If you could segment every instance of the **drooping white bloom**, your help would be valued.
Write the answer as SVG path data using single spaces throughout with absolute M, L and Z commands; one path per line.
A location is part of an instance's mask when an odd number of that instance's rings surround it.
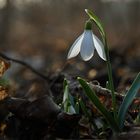
M 94 50 L 96 50 L 99 56 L 105 61 L 106 61 L 106 57 L 105 53 L 104 46 L 101 41 L 100 41 L 96 35 L 94 35 L 91 29 L 85 29 L 83 33 L 77 38 L 71 47 L 68 53 L 68 54 L 67 58 L 69 59 L 74 57 L 78 55 L 80 53 L 83 60 L 86 61 L 90 60 L 94 54 Z

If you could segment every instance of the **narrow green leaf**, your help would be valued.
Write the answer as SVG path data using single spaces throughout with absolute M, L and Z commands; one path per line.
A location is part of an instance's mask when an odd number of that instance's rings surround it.
M 64 78 L 63 87 L 64 91 L 63 100 L 63 104 L 65 104 L 65 103 L 68 98 L 68 93 L 69 95 L 68 91 L 69 92 L 67 80 L 65 79 Z M 65 106 L 66 105 L 64 105 L 64 106 Z
M 91 116 L 88 111 L 86 107 L 81 99 L 79 99 L 79 103 L 83 112 L 88 119 L 91 120 Z
M 69 93 L 69 99 L 72 106 L 74 107 L 75 105 L 74 97 L 70 94 L 70 91 Z
M 110 126 L 113 130 L 117 132 L 118 130 L 119 132 L 119 128 L 115 120 L 112 115 L 104 106 L 100 101 L 98 97 L 95 93 L 90 87 L 87 83 L 86 81 L 81 78 L 78 78 L 78 80 L 85 92 L 88 97 L 96 107 L 104 116 L 110 125 Z
M 63 102 L 62 101 L 64 111 L 71 114 L 75 114 L 76 113 L 74 108 L 72 104 L 74 103 L 73 98 L 70 94 L 69 91 L 68 83 L 66 79 L 64 79 L 63 86 L 64 89 Z
M 67 112 L 68 110 L 68 85 L 65 85 L 64 90 L 63 100 L 62 105 L 63 103 L 64 111 Z
M 124 125 L 125 117 L 126 114 L 128 109 L 131 104 L 137 93 L 140 88 L 140 73 L 138 73 L 137 77 L 136 77 L 131 86 L 128 92 L 127 92 L 125 97 L 121 105 L 119 110 L 118 117 L 120 129 L 122 129 Z
M 64 77 L 63 86 L 64 91 L 67 84 L 68 86 L 68 83 L 66 79 L 67 78 L 65 78 Z
M 103 26 L 100 20 L 91 10 L 87 9 L 85 9 L 86 14 L 87 13 L 91 20 L 93 20 L 99 29 L 100 32 L 104 39 L 106 37 L 103 27 Z

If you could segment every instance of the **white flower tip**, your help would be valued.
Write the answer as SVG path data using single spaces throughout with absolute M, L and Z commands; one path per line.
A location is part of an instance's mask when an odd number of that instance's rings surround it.
M 106 58 L 100 57 L 103 61 L 107 61 Z
M 105 61 L 107 61 L 105 54 L 106 53 L 101 54 L 103 53 L 99 54 L 100 58 Z
M 93 54 L 90 56 L 82 56 L 82 59 L 85 61 L 89 61 L 93 56 Z
M 77 50 L 73 49 L 70 49 L 69 53 L 68 51 L 67 59 L 70 59 L 76 57 L 78 54 Z
M 68 54 L 67 59 L 69 59 L 73 58 L 73 57 L 69 55 Z
M 104 58 L 101 58 L 105 61 L 107 61 L 106 57 L 104 55 Z
M 88 9 L 85 9 L 86 14 L 88 11 Z
M 71 105 L 70 104 L 69 110 L 69 114 L 76 114 L 76 112 L 73 106 Z

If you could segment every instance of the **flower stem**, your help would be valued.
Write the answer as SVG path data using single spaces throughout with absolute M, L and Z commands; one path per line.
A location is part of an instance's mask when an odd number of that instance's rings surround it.
M 114 85 L 112 73 L 112 69 L 110 60 L 109 51 L 109 50 L 106 38 L 104 39 L 105 49 L 105 50 L 107 61 L 106 60 L 108 75 L 109 81 L 109 85 L 112 95 L 112 104 L 114 116 L 114 118 L 117 122 L 117 117 L 116 102 L 116 98 L 114 89 Z

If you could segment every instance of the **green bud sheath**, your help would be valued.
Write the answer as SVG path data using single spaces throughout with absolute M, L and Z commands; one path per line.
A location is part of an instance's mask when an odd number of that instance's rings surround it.
M 85 27 L 86 30 L 91 30 L 92 28 L 92 23 L 89 19 L 87 22 L 86 20 Z

